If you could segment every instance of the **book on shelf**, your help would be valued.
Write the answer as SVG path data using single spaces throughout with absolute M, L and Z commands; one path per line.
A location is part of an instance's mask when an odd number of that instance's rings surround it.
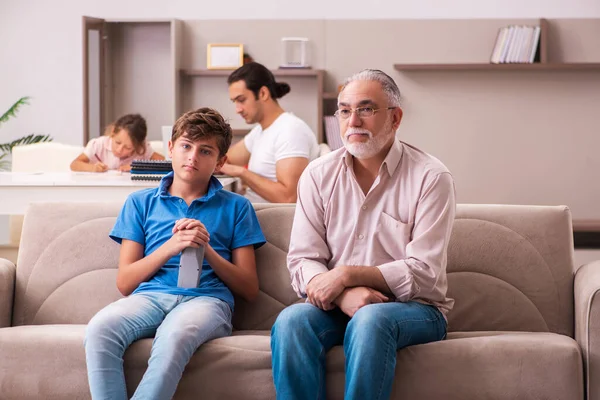
M 539 62 L 540 56 L 540 39 L 541 31 L 540 26 L 510 25 L 499 29 L 493 49 L 490 58 L 490 63 L 496 64 L 515 63 L 530 63 Z

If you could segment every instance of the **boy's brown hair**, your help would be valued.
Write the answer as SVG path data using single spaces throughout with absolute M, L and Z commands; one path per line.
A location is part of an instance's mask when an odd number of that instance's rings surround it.
M 171 141 L 173 144 L 179 138 L 184 135 L 188 140 L 195 141 L 201 139 L 209 139 L 215 136 L 219 152 L 219 157 L 225 156 L 230 146 L 232 139 L 232 130 L 230 126 L 218 111 L 207 107 L 203 107 L 196 110 L 189 111 L 180 116 L 173 127 Z

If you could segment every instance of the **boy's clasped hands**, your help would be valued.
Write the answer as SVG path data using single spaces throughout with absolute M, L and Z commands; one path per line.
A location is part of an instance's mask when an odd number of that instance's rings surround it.
M 169 248 L 171 255 L 176 255 L 182 252 L 187 247 L 199 248 L 201 245 L 206 246 L 210 239 L 210 235 L 204 225 L 199 220 L 187 218 L 184 218 L 176 221 L 172 230 L 173 236 L 165 244 Z

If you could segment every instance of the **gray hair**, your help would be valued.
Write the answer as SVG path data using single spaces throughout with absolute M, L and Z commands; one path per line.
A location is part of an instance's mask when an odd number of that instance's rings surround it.
M 348 78 L 345 81 L 340 92 L 344 90 L 349 83 L 360 80 L 375 81 L 380 83 L 384 92 L 388 98 L 389 106 L 396 107 L 400 107 L 401 97 L 400 90 L 392 78 L 381 70 L 373 69 L 366 69 L 354 74 Z

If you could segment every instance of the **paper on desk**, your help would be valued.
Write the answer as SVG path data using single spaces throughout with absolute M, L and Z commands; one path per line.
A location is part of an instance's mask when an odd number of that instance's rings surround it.
M 104 172 L 98 172 L 78 171 L 71 171 L 72 174 L 77 175 L 89 175 L 98 176 L 107 175 L 118 176 L 123 174 L 124 173 L 118 170 L 108 170 Z

